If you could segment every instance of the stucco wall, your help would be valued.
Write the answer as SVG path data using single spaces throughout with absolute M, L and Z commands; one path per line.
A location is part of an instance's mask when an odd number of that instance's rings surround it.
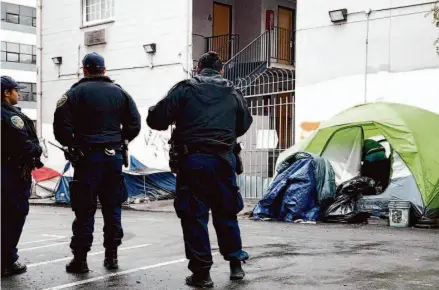
M 319 0 L 299 1 L 297 11 L 296 53 L 297 57 L 296 108 L 296 138 L 299 139 L 302 131 L 300 127 L 302 122 L 317 122 L 322 121 L 349 107 L 362 102 L 379 100 L 405 103 L 422 107 L 439 113 L 439 102 L 437 102 L 437 81 L 439 77 L 439 58 L 433 45 L 434 40 L 439 36 L 439 30 L 431 22 L 431 17 L 425 17 L 426 11 L 430 10 L 433 5 L 421 5 L 412 7 L 391 9 L 378 12 L 374 10 L 406 5 L 414 5 L 427 2 L 416 0 L 372 0 L 368 1 L 354 0 L 335 0 L 331 1 Z M 339 25 L 331 23 L 328 11 L 347 7 L 349 13 L 347 23 Z M 366 16 L 363 11 L 371 9 L 368 35 Z M 367 65 L 366 61 L 366 37 L 368 40 Z M 367 81 L 365 76 L 367 71 Z

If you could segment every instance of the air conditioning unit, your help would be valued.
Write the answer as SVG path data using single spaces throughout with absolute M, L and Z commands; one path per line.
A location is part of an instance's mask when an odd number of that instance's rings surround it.
M 84 32 L 84 44 L 87 46 L 92 46 L 102 44 L 106 44 L 106 36 L 105 29 L 101 29 L 97 30 Z

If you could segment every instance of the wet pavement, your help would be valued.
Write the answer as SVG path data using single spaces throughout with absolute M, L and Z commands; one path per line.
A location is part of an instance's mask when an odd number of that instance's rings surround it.
M 228 280 L 228 265 L 219 254 L 214 229 L 210 227 L 211 240 L 215 261 L 211 274 L 217 289 L 439 289 L 439 230 L 397 229 L 377 225 L 293 224 L 266 222 L 256 222 L 244 219 L 240 221 L 244 246 L 251 258 L 244 266 L 247 275 L 243 281 L 233 282 Z M 93 248 L 88 257 L 90 273 L 79 275 L 65 273 L 65 265 L 71 257 L 69 246 L 73 213 L 69 208 L 32 206 L 19 245 L 20 260 L 28 264 L 28 271 L 22 275 L 1 279 L 1 289 L 192 289 L 184 285 L 184 277 L 189 274 L 186 265 L 180 222 L 173 213 L 123 211 L 124 240 L 119 250 L 119 270 L 109 271 L 102 266 L 103 259 L 102 232 L 103 222 L 101 214 L 97 213 Z

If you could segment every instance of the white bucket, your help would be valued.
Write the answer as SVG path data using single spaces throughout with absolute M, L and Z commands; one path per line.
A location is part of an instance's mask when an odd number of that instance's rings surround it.
M 409 226 L 410 218 L 410 212 L 411 204 L 409 201 L 401 200 L 393 200 L 389 201 L 389 218 L 390 226 L 393 227 L 407 227 Z

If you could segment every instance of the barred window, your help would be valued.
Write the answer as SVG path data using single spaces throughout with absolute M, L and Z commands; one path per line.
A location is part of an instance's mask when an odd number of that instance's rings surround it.
M 1 61 L 14 62 L 26 63 L 31 64 L 36 64 L 36 46 L 32 45 L 23 44 L 1 41 Z
M 114 0 L 83 0 L 83 14 L 84 24 L 89 24 L 98 23 L 107 20 L 111 19 L 114 15 Z

